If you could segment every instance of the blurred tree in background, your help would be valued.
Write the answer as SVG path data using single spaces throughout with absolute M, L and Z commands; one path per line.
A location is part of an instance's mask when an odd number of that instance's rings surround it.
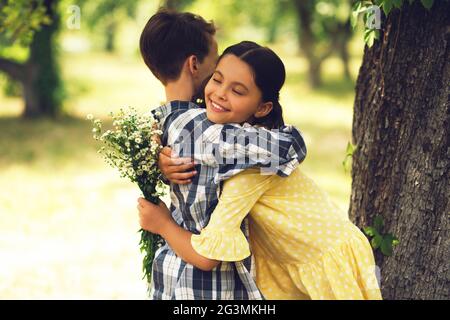
M 63 99 L 63 88 L 59 73 L 55 43 L 55 37 L 60 25 L 59 16 L 57 8 L 58 0 L 37 0 L 35 1 L 3 1 L 0 10 L 1 21 L 0 29 L 9 30 L 4 33 L 0 41 L 0 71 L 4 72 L 11 78 L 21 83 L 25 105 L 23 116 L 28 117 L 49 116 L 54 117 L 58 115 Z M 27 48 L 27 58 L 19 61 L 13 57 L 7 57 L 7 48 L 18 44 Z
M 117 33 L 121 23 L 128 18 L 133 20 L 136 16 L 136 11 L 139 1 L 119 0 L 109 0 L 87 1 L 83 0 L 78 3 L 83 11 L 83 15 L 87 24 L 91 31 L 104 34 L 104 49 L 108 52 L 114 52 L 116 48 L 116 41 Z
M 317 88 L 322 85 L 321 72 L 321 66 L 326 59 L 335 54 L 342 60 L 345 77 L 350 81 L 351 77 L 349 66 L 349 55 L 347 46 L 353 34 L 350 21 L 351 13 L 351 4 L 349 0 L 342 1 L 338 0 L 313 0 L 309 1 L 297 0 L 282 0 L 278 1 L 268 0 L 257 0 L 237 1 L 230 0 L 218 2 L 209 2 L 207 11 L 214 13 L 216 24 L 220 26 L 220 31 L 228 37 L 243 26 L 251 26 L 263 31 L 266 35 L 265 42 L 272 43 L 276 41 L 280 28 L 284 31 L 292 28 L 297 37 L 299 50 L 308 61 L 308 81 L 312 88 Z M 205 7 L 202 1 L 180 1 L 172 1 L 177 3 L 176 8 L 181 8 L 198 12 L 200 3 Z
M 196 0 L 160 0 L 160 7 L 164 7 L 173 10 L 181 11 L 189 5 Z
M 240 40 L 247 38 L 242 28 L 259 31 L 265 35 L 264 39 L 253 40 L 274 43 L 279 35 L 290 29 L 296 33 L 300 50 L 308 61 L 308 80 L 313 89 L 322 85 L 321 74 L 321 67 L 325 59 L 335 54 L 343 61 L 344 75 L 350 80 L 349 59 L 347 45 L 352 35 L 349 21 L 350 13 L 350 5 L 347 1 L 327 0 L 302 1 L 298 0 L 250 0 L 246 1 L 228 0 L 219 2 L 194 0 L 160 0 L 159 5 L 178 10 L 198 11 L 200 6 L 211 14 L 219 28 L 222 39 L 236 39 L 238 34 Z M 0 14 L 2 18 L 0 25 L 5 30 L 0 38 L 0 70 L 8 76 L 7 84 L 4 89 L 8 94 L 16 94 L 20 91 L 15 83 L 20 83 L 25 106 L 23 117 L 54 116 L 61 112 L 65 91 L 59 74 L 57 51 L 55 41 L 60 25 L 60 16 L 64 13 L 58 0 L 44 0 L 22 1 L 2 0 Z M 84 20 L 92 34 L 101 35 L 104 40 L 104 49 L 109 52 L 114 52 L 116 37 L 121 24 L 128 19 L 135 19 L 140 1 L 114 0 L 105 0 L 91 1 L 81 0 L 76 4 L 81 7 Z M 18 46 L 27 49 L 21 51 Z
M 316 0 L 312 1 L 293 0 L 295 7 L 295 11 L 298 18 L 298 31 L 299 45 L 309 64 L 309 82 L 312 87 L 316 88 L 322 85 L 321 74 L 321 68 L 323 61 L 334 53 L 337 53 L 344 65 L 344 74 L 347 78 L 351 78 L 348 64 L 349 60 L 347 45 L 352 35 L 352 29 L 350 23 L 350 3 L 346 1 L 333 0 L 321 1 Z

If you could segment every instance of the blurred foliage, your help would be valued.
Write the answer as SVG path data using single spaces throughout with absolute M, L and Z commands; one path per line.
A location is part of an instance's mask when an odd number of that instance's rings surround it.
M 159 7 L 163 7 L 174 10 L 181 11 L 182 11 L 195 0 L 160 0 L 159 5 Z
M 123 22 L 129 19 L 134 19 L 136 16 L 136 12 L 139 2 L 140 1 L 118 0 L 105 0 L 89 1 L 83 0 L 78 2 L 81 8 L 83 19 L 91 31 L 103 35 L 103 47 L 106 51 L 111 52 L 115 51 L 116 45 L 116 39 L 118 30 Z
M 291 32 L 295 30 L 295 17 L 291 11 L 290 0 L 281 0 L 277 1 L 269 0 L 249 0 L 245 1 L 225 0 L 219 2 L 215 1 L 207 1 L 195 0 L 184 6 L 185 10 L 197 13 L 214 21 L 219 30 L 218 34 L 220 41 L 225 41 L 227 45 L 233 42 L 239 41 L 246 37 L 253 35 L 252 40 L 272 43 L 276 40 L 276 36 L 280 34 L 280 30 Z M 264 7 L 264 11 L 259 9 Z
M 352 35 L 352 30 L 350 27 L 350 1 L 326 0 L 315 0 L 313 1 L 293 0 L 298 21 L 297 26 L 298 42 L 302 51 L 307 59 L 309 64 L 309 82 L 312 87 L 316 88 L 322 86 L 321 73 L 322 62 L 336 52 L 344 64 L 344 73 L 347 78 L 351 78 L 348 65 L 348 50 L 347 45 Z
M 22 89 L 19 82 L 16 81 L 2 74 L 0 74 L 1 79 L 0 82 L 0 87 L 2 87 L 4 95 L 8 97 L 21 97 L 22 93 Z
M 47 25 L 51 23 L 51 19 L 46 13 L 46 9 L 44 5 L 44 0 L 0 0 L 0 45 L 11 45 L 16 42 L 18 42 L 25 46 L 30 43 L 33 35 L 43 24 Z
M 203 16 L 208 20 L 213 20 L 218 28 L 218 38 L 221 48 L 244 39 L 250 39 L 264 44 L 285 43 L 290 45 L 291 50 L 300 50 L 306 57 L 309 67 L 309 83 L 316 88 L 322 85 L 321 76 L 321 63 L 332 55 L 337 55 L 343 63 L 345 77 L 350 78 L 348 63 L 347 43 L 351 35 L 347 28 L 351 10 L 349 1 L 329 0 L 312 0 L 307 2 L 296 0 L 249 0 L 245 1 L 231 0 L 215 1 L 193 0 L 155 0 L 152 5 L 155 11 L 158 5 L 193 12 Z M 141 11 L 147 1 L 107 0 L 94 1 L 80 0 L 76 4 L 81 10 L 82 26 L 88 26 L 81 31 L 97 49 L 100 43 L 103 50 L 115 52 L 121 32 L 129 25 L 134 25 L 136 36 L 140 33 L 135 29 L 141 23 L 144 12 L 146 21 L 154 11 Z M 9 45 L 0 46 L 0 57 L 24 64 L 29 58 L 29 50 L 33 33 L 41 29 L 43 24 L 51 25 L 51 18 L 45 14 L 45 4 L 50 2 L 59 4 L 55 12 L 64 19 L 67 10 L 73 3 L 69 0 L 52 1 L 46 0 L 23 1 L 1 0 L 2 6 L 0 11 L 3 16 L 8 18 L 2 20 L 0 27 L 8 31 L 1 36 L 0 41 L 9 41 Z M 57 65 L 57 55 L 45 54 L 41 56 L 43 65 L 46 58 L 53 57 Z M 54 89 L 51 94 L 63 98 L 62 91 Z M 135 40 L 134 51 L 138 55 L 138 46 Z M 76 30 L 63 29 L 75 35 Z M 59 73 L 55 68 L 53 73 L 54 77 Z M 11 93 L 12 86 L 6 91 Z M 53 101 L 63 101 L 58 98 Z M 24 15 L 28 19 L 21 19 Z M 41 63 L 34 59 L 37 64 Z
M 192 2 L 184 7 L 185 10 L 191 11 L 213 20 L 218 27 L 218 37 L 222 47 L 249 37 L 255 41 L 264 43 L 289 42 L 295 41 L 297 45 L 293 50 L 300 50 L 308 60 L 310 72 L 309 81 L 312 87 L 319 87 L 322 83 L 320 76 L 321 63 L 335 53 L 341 59 L 344 65 L 344 75 L 350 79 L 350 74 L 348 66 L 348 51 L 346 47 L 353 33 L 350 24 L 351 5 L 350 0 L 345 1 L 333 0 L 313 0 L 309 1 L 297 0 L 249 0 L 245 1 L 227 0 L 218 2 L 197 0 Z

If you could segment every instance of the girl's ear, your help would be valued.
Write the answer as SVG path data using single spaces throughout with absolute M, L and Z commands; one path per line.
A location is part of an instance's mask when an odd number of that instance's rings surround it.
M 267 115 L 272 111 L 273 107 L 273 103 L 271 102 L 264 102 L 266 103 L 262 103 L 258 108 L 255 114 L 254 115 L 255 118 L 261 118 Z
M 188 57 L 188 64 L 189 70 L 194 76 L 198 71 L 198 60 L 196 56 L 194 55 L 192 55 Z

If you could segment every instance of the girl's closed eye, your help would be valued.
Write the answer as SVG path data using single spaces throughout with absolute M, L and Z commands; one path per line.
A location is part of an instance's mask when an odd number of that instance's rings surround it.
M 234 89 L 233 88 L 233 92 L 238 95 L 240 96 L 244 95 L 244 93 L 238 90 Z

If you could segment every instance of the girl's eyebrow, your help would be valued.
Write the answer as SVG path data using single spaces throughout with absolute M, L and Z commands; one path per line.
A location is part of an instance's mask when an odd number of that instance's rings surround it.
M 246 86 L 242 83 L 237 81 L 233 81 L 235 82 L 232 82 L 232 84 L 239 85 L 243 87 L 247 92 L 248 90 L 247 86 Z M 216 70 L 215 69 L 214 74 L 216 73 L 218 74 L 223 78 L 224 78 L 223 74 L 218 70 Z
M 223 77 L 223 75 L 219 70 L 215 70 L 214 73 L 214 74 L 217 73 L 221 76 Z

